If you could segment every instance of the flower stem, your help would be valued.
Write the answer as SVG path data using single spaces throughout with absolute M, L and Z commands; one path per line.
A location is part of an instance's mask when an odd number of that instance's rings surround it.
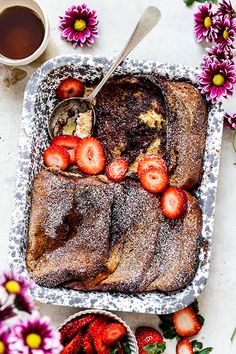
M 233 135 L 233 139 L 232 144 L 235 152 L 236 154 L 236 130 L 235 130 Z

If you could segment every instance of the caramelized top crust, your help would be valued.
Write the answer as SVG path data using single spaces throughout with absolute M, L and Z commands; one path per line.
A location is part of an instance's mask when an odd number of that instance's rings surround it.
M 126 76 L 121 78 L 114 78 L 108 81 L 108 82 L 99 93 L 96 98 L 95 113 L 96 111 L 96 122 L 94 134 L 102 143 L 104 147 L 107 161 L 108 163 L 112 160 L 118 157 L 125 158 L 129 163 L 135 160 L 138 155 L 146 150 L 151 143 L 156 139 L 165 135 L 165 127 L 163 121 L 163 100 L 159 88 L 151 83 L 147 77 L 134 77 Z

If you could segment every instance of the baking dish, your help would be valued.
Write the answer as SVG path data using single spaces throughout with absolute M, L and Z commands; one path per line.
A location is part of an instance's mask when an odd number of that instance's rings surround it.
M 54 92 L 60 81 L 69 76 L 79 78 L 86 82 L 100 79 L 111 63 L 112 58 L 86 55 L 65 55 L 51 59 L 38 68 L 32 76 L 27 85 L 24 98 L 20 143 L 16 181 L 15 205 L 12 220 L 9 248 L 9 260 L 12 268 L 28 277 L 25 260 L 28 226 L 31 203 L 31 196 L 32 184 L 36 173 L 42 169 L 42 153 L 49 141 L 47 130 L 47 119 L 56 104 Z M 178 310 L 192 303 L 201 293 L 206 283 L 209 271 L 214 219 L 217 184 L 220 156 L 223 121 L 223 110 L 220 102 L 209 107 L 208 129 L 204 159 L 204 171 L 201 186 L 193 193 L 197 196 L 203 212 L 203 223 L 202 236 L 204 241 L 201 249 L 199 265 L 195 278 L 185 289 L 167 294 L 157 292 L 129 295 L 120 293 L 98 292 L 80 292 L 61 288 L 51 289 L 35 285 L 32 290 L 32 296 L 39 301 L 59 305 L 133 312 L 167 314 Z M 166 78 L 173 79 L 180 79 L 195 83 L 197 70 L 182 65 L 160 64 L 150 61 L 131 60 L 127 59 L 117 70 L 116 75 L 123 74 L 145 74 L 156 73 Z

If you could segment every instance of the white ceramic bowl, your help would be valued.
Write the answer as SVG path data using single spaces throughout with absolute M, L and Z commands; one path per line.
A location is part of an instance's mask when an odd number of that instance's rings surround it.
M 28 64 L 32 62 L 38 58 L 45 50 L 47 46 L 49 38 L 50 31 L 49 22 L 47 17 L 45 11 L 40 3 L 36 0 L 3 0 L 5 1 L 0 1 L 0 13 L 5 9 L 14 6 L 22 6 L 30 8 L 32 10 L 39 16 L 43 23 L 45 32 L 43 41 L 36 51 L 31 55 L 25 58 L 21 59 L 12 59 L 4 56 L 0 54 L 0 63 L 2 63 L 6 65 L 15 66 L 20 66 Z
M 78 318 L 85 315 L 90 314 L 100 315 L 104 315 L 116 321 L 121 323 L 126 327 L 127 331 L 127 337 L 128 341 L 131 351 L 132 354 L 138 354 L 138 348 L 136 339 L 134 334 L 128 325 L 120 318 L 114 314 L 108 311 L 102 310 L 84 310 L 86 311 L 81 311 L 73 315 L 68 318 L 62 323 L 58 329 L 60 330 L 65 324 L 69 322 L 73 319 Z

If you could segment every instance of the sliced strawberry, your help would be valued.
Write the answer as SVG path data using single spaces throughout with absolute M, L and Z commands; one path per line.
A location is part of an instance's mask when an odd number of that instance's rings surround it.
M 44 162 L 46 167 L 58 167 L 62 170 L 64 170 L 68 167 L 70 158 L 70 156 L 67 150 L 64 148 L 60 146 L 51 146 L 44 151 L 43 156 Z
M 80 318 L 71 320 L 71 321 L 64 325 L 60 331 L 61 335 L 61 342 L 64 343 L 69 341 L 76 335 L 79 330 L 87 325 L 94 320 L 95 316 L 96 315 L 87 315 L 87 316 Z
M 60 83 L 56 90 L 56 97 L 61 100 L 72 97 L 82 97 L 84 94 L 85 88 L 83 82 L 77 79 L 69 77 Z
M 71 165 L 75 164 L 76 160 L 75 162 L 75 149 L 69 149 L 67 150 L 70 156 L 69 163 Z
M 178 218 L 183 215 L 186 211 L 187 207 L 187 197 L 185 192 L 181 188 L 175 187 L 170 187 L 166 189 L 161 198 L 161 207 L 164 215 L 168 218 L 169 218 L 173 219 Z
M 87 332 L 91 340 L 93 341 L 96 335 L 98 329 L 101 325 L 102 324 L 107 324 L 108 322 L 108 318 L 104 316 L 97 316 L 90 324 L 88 328 Z
M 108 178 L 109 179 L 115 182 L 119 182 L 123 180 L 126 174 L 128 167 L 128 163 L 124 160 L 117 158 L 119 159 L 116 159 L 107 165 L 106 170 L 106 175 Z
M 193 348 L 191 342 L 186 338 L 181 339 L 177 344 L 176 349 L 176 354 L 193 354 L 194 352 L 193 353 Z
M 174 325 L 177 334 L 182 337 L 190 337 L 196 335 L 200 330 L 202 326 L 202 324 L 200 323 L 196 313 L 193 308 L 189 306 L 172 314 L 173 325 Z
M 138 171 L 137 169 L 139 180 L 141 177 L 142 173 L 152 167 L 159 168 L 160 168 L 166 172 L 167 174 L 167 166 L 164 160 L 161 158 L 157 156 L 153 155 L 148 155 L 150 156 L 146 156 L 141 159 L 138 164 Z
M 96 333 L 96 335 L 94 339 L 94 346 L 98 354 L 109 354 L 110 352 L 110 348 L 106 345 L 103 343 L 102 338 L 103 333 L 105 328 L 106 328 L 107 324 L 108 323 L 102 323 L 99 327 Z
M 82 343 L 82 332 L 80 329 L 79 331 L 72 341 L 64 347 L 64 348 L 61 353 L 62 354 L 77 354 L 79 351 L 81 347 Z
M 150 192 L 154 193 L 158 193 L 164 191 L 166 188 L 168 184 L 168 176 L 166 172 L 162 169 L 152 167 L 142 173 L 141 176 L 140 180 L 143 187 L 145 189 Z
M 76 163 L 82 172 L 92 175 L 100 173 L 104 168 L 105 166 L 105 158 L 104 151 L 102 145 L 98 139 L 92 137 L 89 137 L 82 139 L 78 146 L 77 146 L 75 154 Z
M 70 135 L 61 135 L 55 137 L 51 140 L 50 145 L 58 145 L 63 147 L 67 149 L 75 149 L 78 145 L 82 139 L 76 136 Z
M 139 354 L 147 354 L 148 350 L 147 346 L 150 347 L 150 350 L 153 349 L 155 353 L 160 353 L 164 352 L 165 348 L 165 342 L 163 342 L 163 338 L 159 331 L 153 328 L 144 326 L 141 326 L 136 329 L 135 335 L 136 337 L 139 350 Z
M 118 341 L 125 336 L 127 331 L 124 325 L 120 323 L 111 323 L 106 326 L 102 335 L 102 342 L 108 346 L 110 346 Z
M 90 338 L 88 334 L 86 332 L 83 337 L 83 344 L 82 344 L 84 352 L 86 353 L 84 354 L 91 354 L 95 353 L 94 347 L 93 346 L 90 340 Z

